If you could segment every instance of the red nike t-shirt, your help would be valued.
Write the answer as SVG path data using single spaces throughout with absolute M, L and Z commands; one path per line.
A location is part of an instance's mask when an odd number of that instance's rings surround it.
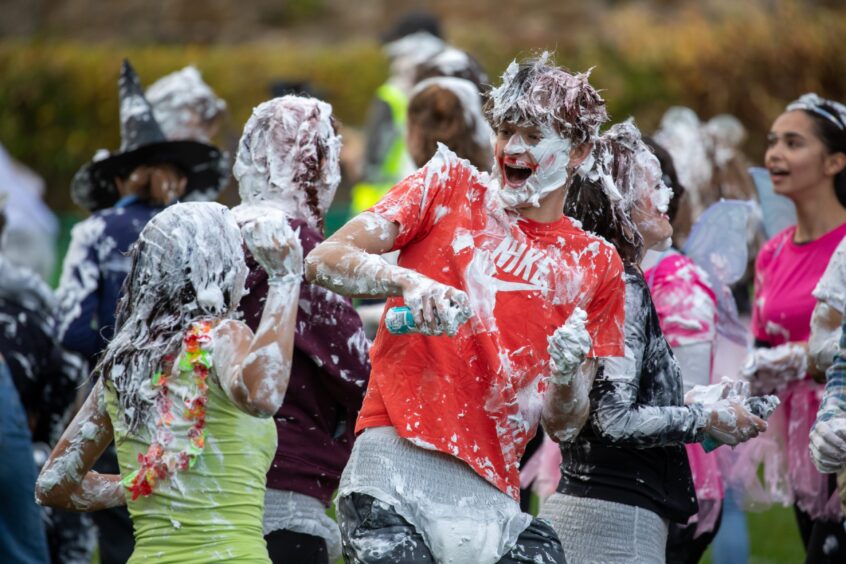
M 549 365 L 547 337 L 564 324 L 577 305 L 588 313 L 587 327 L 593 341 L 590 357 L 623 356 L 624 290 L 621 261 L 612 245 L 579 229 L 566 217 L 551 223 L 537 223 L 503 209 L 490 179 L 443 147 L 427 165 L 392 189 L 371 211 L 400 226 L 393 250 L 401 250 L 397 264 L 467 292 L 474 315 L 454 336 L 392 335 L 381 327 L 371 350 L 372 374 L 355 431 L 391 425 L 399 435 L 422 447 L 448 453 L 468 463 L 478 474 L 514 499 L 519 499 L 519 461 L 538 424 Z M 402 298 L 389 298 L 387 308 L 403 305 Z

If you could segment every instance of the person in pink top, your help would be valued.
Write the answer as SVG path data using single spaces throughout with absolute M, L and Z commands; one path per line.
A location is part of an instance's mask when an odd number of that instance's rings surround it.
M 816 302 L 812 294 L 837 246 L 846 234 L 846 106 L 807 93 L 792 104 L 774 121 L 769 134 L 765 162 L 776 192 L 790 198 L 796 206 L 797 224 L 779 233 L 766 243 L 757 257 L 752 327 L 757 346 L 744 371 L 757 391 L 777 391 L 781 400 L 785 424 L 771 426 L 788 452 L 789 483 L 792 487 L 797 521 L 806 551 L 806 562 L 846 562 L 846 534 L 843 527 L 843 517 L 834 490 L 834 477 L 821 475 L 812 464 L 809 454 L 809 432 L 819 405 L 823 387 L 811 378 L 816 369 L 807 347 L 812 313 Z

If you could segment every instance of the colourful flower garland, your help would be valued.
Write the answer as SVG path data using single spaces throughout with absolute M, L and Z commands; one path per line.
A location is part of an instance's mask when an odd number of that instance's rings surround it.
M 194 466 L 197 458 L 205 448 L 205 418 L 208 395 L 207 379 L 212 363 L 210 348 L 212 324 L 208 321 L 194 322 L 183 340 L 185 351 L 178 360 L 179 375 L 192 373 L 197 391 L 195 396 L 184 400 L 182 417 L 189 422 L 193 422 L 187 434 L 188 446 L 179 452 L 172 452 L 166 449 L 175 437 L 170 428 L 174 419 L 173 404 L 168 385 L 172 368 L 172 358 L 165 357 L 165 367 L 156 371 L 152 377 L 152 386 L 159 389 L 156 400 L 159 416 L 156 422 L 156 434 L 146 453 L 139 453 L 138 460 L 140 467 L 122 480 L 123 485 L 130 490 L 132 500 L 151 494 L 157 482 Z

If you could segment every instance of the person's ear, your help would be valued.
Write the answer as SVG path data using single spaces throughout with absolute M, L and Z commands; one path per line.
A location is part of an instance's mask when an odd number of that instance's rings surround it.
M 837 152 L 826 156 L 824 167 L 824 171 L 827 175 L 834 176 L 843 171 L 846 167 L 846 155 L 842 152 Z
M 569 162 L 571 169 L 576 169 L 585 161 L 590 154 L 593 148 L 593 144 L 588 142 L 589 143 L 583 143 L 571 148 L 569 155 L 570 157 Z

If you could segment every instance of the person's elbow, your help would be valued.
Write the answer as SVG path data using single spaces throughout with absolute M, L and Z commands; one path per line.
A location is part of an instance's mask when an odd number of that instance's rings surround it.
M 571 405 L 568 409 L 564 410 L 557 409 L 553 412 L 549 410 L 544 410 L 542 417 L 542 424 L 546 432 L 555 442 L 562 443 L 566 443 L 574 441 L 582 431 L 589 418 L 590 408 L 588 401 L 583 404 Z
M 601 409 L 595 411 L 591 419 L 591 424 L 594 431 L 601 440 L 610 444 L 619 444 L 624 443 L 631 438 L 631 432 L 629 420 L 626 414 L 615 410 L 611 412 Z
M 46 466 L 43 468 L 36 481 L 35 488 L 35 500 L 38 505 L 50 507 L 55 507 L 60 505 L 60 499 L 58 484 L 56 481 L 57 475 L 54 467 L 49 460 Z
M 264 380 L 255 390 L 250 390 L 242 404 L 246 412 L 255 417 L 262 418 L 267 418 L 271 417 L 278 412 L 282 405 L 285 397 L 289 378 L 280 376 L 271 382 Z

